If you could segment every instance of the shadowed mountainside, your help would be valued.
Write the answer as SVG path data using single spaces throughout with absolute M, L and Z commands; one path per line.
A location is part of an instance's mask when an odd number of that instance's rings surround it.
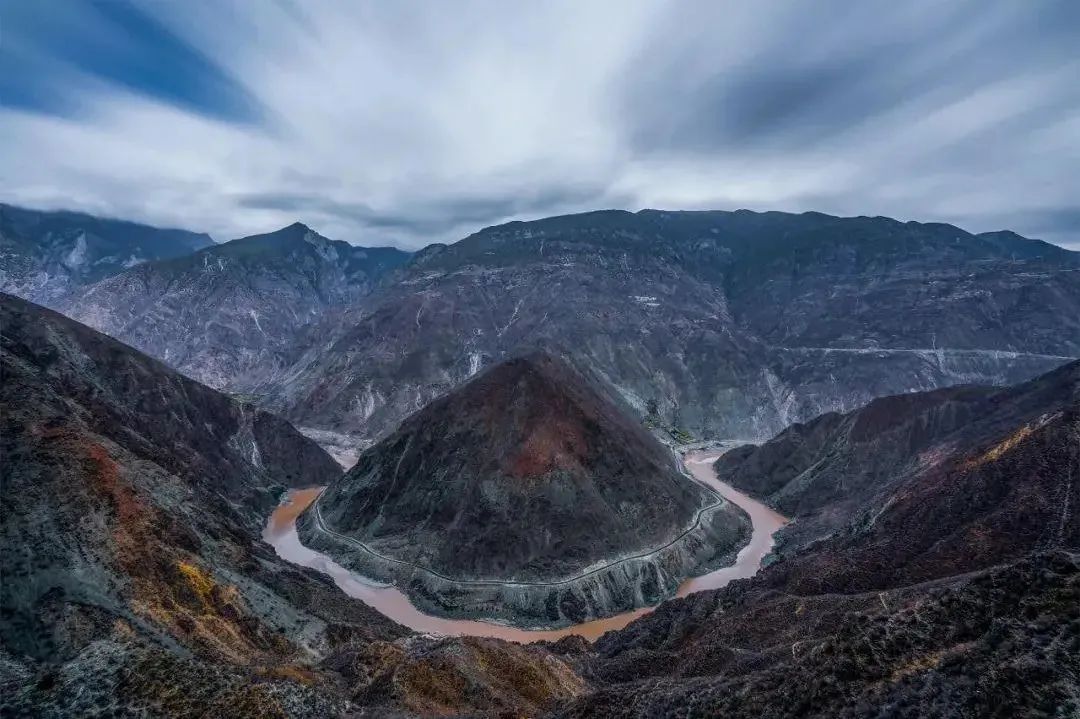
M 283 488 L 329 483 L 341 472 L 328 455 L 282 420 L 228 398 L 103 335 L 48 310 L 7 295 L 0 295 L 0 422 L 0 547 L 0 714 L 6 717 L 149 716 L 323 717 L 344 715 L 353 697 L 388 712 L 450 713 L 477 709 L 536 715 L 558 698 L 578 695 L 586 685 L 560 660 L 542 651 L 499 642 L 467 642 L 416 637 L 360 602 L 346 597 L 324 576 L 281 561 L 259 537 L 262 524 Z
M 916 394 L 881 398 L 847 415 L 829 414 L 802 425 L 795 425 L 760 447 L 746 446 L 731 451 L 716 462 L 717 473 L 725 480 L 762 498 L 797 520 L 787 531 L 805 541 L 828 536 L 847 523 L 863 522 L 863 531 L 891 533 L 899 526 L 879 527 L 881 520 L 891 517 L 910 526 L 911 536 L 895 547 L 891 563 L 908 554 L 919 555 L 933 544 L 943 553 L 951 532 L 978 532 L 988 549 L 995 533 L 1009 532 L 1008 544 L 1026 552 L 1044 545 L 1069 526 L 1070 492 L 1076 491 L 1060 473 L 1080 470 L 1080 436 L 1076 426 L 1080 403 L 1080 365 L 1077 361 L 1019 386 L 1007 388 L 961 387 Z M 948 563 L 940 556 L 919 560 L 946 571 Z M 990 519 L 996 528 L 963 527 L 965 522 Z M 1008 480 L 1021 477 L 1026 481 L 1014 487 Z M 975 556 L 961 564 L 972 569 Z
M 580 655 L 580 669 L 602 689 L 560 712 L 559 716 L 665 717 L 687 711 L 728 716 L 1070 716 L 1080 710 L 1080 521 L 1073 510 L 1080 502 L 1080 362 L 1007 390 L 975 388 L 882 399 L 846 417 L 827 416 L 791 430 L 765 445 L 724 456 L 717 464 L 722 479 L 771 490 L 775 503 L 795 509 L 781 556 L 754 579 L 671 602 Z M 953 403 L 978 402 L 979 410 L 966 414 Z M 798 467 L 812 467 L 813 482 L 800 480 Z M 872 450 L 899 444 L 878 461 Z

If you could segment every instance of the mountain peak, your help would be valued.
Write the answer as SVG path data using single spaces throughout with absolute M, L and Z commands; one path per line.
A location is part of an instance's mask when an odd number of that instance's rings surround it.
M 439 601 L 425 608 L 452 616 L 471 601 L 494 607 L 495 616 L 525 623 L 556 624 L 599 616 L 641 604 L 635 597 L 661 592 L 650 569 L 640 576 L 612 575 L 611 582 L 625 590 L 615 605 L 582 589 L 574 578 L 589 567 L 664 545 L 693 523 L 699 512 L 716 501 L 711 492 L 680 474 L 668 450 L 611 401 L 599 384 L 548 352 L 531 352 L 498 364 L 407 418 L 397 431 L 363 453 L 349 474 L 330 486 L 319 501 L 318 521 L 335 533 L 367 544 L 398 561 L 430 569 L 416 576 Z M 710 513 L 693 534 L 703 553 L 674 551 L 664 569 L 676 582 L 730 549 L 745 526 L 743 516 L 725 509 Z M 470 587 L 471 579 L 537 582 L 537 589 L 523 590 L 505 606 L 487 604 L 490 587 Z M 346 563 L 367 561 L 351 545 L 333 543 L 327 548 Z M 379 564 L 365 569 L 383 580 L 400 579 L 398 565 Z M 319 524 L 302 527 L 304 542 L 325 539 Z M 448 590 L 445 578 L 465 578 Z M 543 584 L 552 579 L 566 580 L 554 589 Z M 536 607 L 550 607 L 543 618 L 535 617 Z

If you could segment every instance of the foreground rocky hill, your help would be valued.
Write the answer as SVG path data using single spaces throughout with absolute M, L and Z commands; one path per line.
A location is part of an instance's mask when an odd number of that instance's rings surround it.
M 80 213 L 60 211 L 50 212 L 31 210 L 0 203 L 0 291 L 23 297 L 37 303 L 58 308 L 74 290 L 148 261 L 177 257 L 214 244 L 209 235 L 181 230 L 162 229 L 125 221 L 101 218 Z
M 497 365 L 408 418 L 392 435 L 363 453 L 351 471 L 332 485 L 300 519 L 300 539 L 366 575 L 397 582 L 425 611 L 459 617 L 493 617 L 521 626 L 563 626 L 654 603 L 674 593 L 682 579 L 730 559 L 751 528 L 743 512 L 680 472 L 669 450 L 606 398 L 601 389 L 559 357 L 533 352 Z
M 846 719 L 878 717 L 1072 717 L 1080 710 L 1080 632 L 1077 627 L 1080 598 L 1080 562 L 1075 549 L 1036 554 L 986 570 L 920 585 L 850 595 L 763 591 L 752 585 L 695 595 L 671 604 L 624 631 L 607 636 L 580 659 L 597 690 L 553 713 L 557 717 L 842 717 Z
M 52 312 L 6 295 L 0 295 L 2 389 L 0 575 L 0 710 L 4 717 L 133 716 L 325 716 L 343 713 L 352 692 L 369 692 L 399 706 L 433 710 L 451 699 L 430 689 L 433 675 L 451 684 L 465 676 L 488 687 L 471 692 L 473 704 L 531 710 L 585 686 L 562 662 L 539 664 L 526 675 L 548 684 L 517 693 L 521 680 L 482 669 L 486 661 L 510 673 L 534 654 L 515 645 L 470 644 L 469 659 L 448 658 L 437 642 L 408 637 L 406 631 L 357 601 L 349 599 L 323 577 L 282 562 L 258 538 L 262 523 L 284 487 L 324 484 L 340 473 L 332 459 L 282 420 L 232 400 L 115 341 Z
M 327 239 L 298 222 L 275 232 L 234 240 L 175 259 L 144 264 L 80 290 L 62 304 L 64 313 L 158 358 L 203 383 L 235 392 L 246 392 L 276 376 L 288 362 L 305 329 L 333 309 L 352 305 L 373 290 L 382 276 L 405 262 L 410 254 L 393 248 L 365 248 Z
M 300 424 L 375 439 L 385 435 L 407 415 L 471 377 L 482 368 L 534 347 L 569 354 L 613 385 L 624 400 L 649 422 L 696 436 L 768 438 L 791 423 L 829 411 L 849 411 L 878 396 L 966 383 L 1009 384 L 1043 373 L 1080 353 L 1080 260 L 1076 253 L 1008 233 L 974 235 L 949 225 L 898 222 L 887 218 L 840 218 L 814 213 L 606 211 L 491 227 L 450 246 L 432 246 L 417 254 L 399 277 L 345 314 L 328 319 L 291 369 L 265 388 L 266 403 Z
M 1080 521 L 1073 510 L 1080 501 L 1080 362 L 1009 390 L 975 389 L 882 399 L 847 417 L 825 417 L 756 448 L 718 461 L 721 477 L 767 491 L 778 506 L 790 506 L 795 514 L 779 559 L 752 580 L 668 603 L 622 631 L 608 634 L 580 657 L 582 669 L 601 689 L 559 712 L 558 716 L 845 716 L 1073 716 L 1080 709 Z M 951 403 L 980 403 L 967 424 Z M 878 461 L 863 443 L 899 446 Z M 808 461 L 814 446 L 824 449 L 815 461 Z

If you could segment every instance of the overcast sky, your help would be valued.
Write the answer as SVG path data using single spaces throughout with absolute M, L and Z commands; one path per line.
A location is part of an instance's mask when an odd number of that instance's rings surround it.
M 266 231 L 300 220 L 332 238 L 368 245 L 393 244 L 411 248 L 455 239 L 488 224 L 598 208 L 776 209 L 953 222 L 973 231 L 1008 228 L 1080 250 L 1080 2 L 1069 0 L 671 2 L 638 0 L 557 2 L 324 2 L 308 0 L 156 0 L 137 3 L 0 0 L 0 201 L 45 208 L 65 208 L 208 232 L 220 240 Z

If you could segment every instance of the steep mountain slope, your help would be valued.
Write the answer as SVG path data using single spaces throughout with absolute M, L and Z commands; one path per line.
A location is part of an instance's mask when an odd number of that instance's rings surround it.
M 1068 435 L 1080 405 L 1080 363 L 1074 362 L 1029 382 L 1008 388 L 964 386 L 923 393 L 884 397 L 846 415 L 828 414 L 801 425 L 794 425 L 763 445 L 735 448 L 716 462 L 717 473 L 727 481 L 767 500 L 780 510 L 801 520 L 789 531 L 805 534 L 828 531 L 851 518 L 854 509 L 880 503 L 882 496 L 920 476 L 939 490 L 946 488 L 936 473 L 957 450 L 986 447 L 986 453 L 1002 452 L 1004 448 L 1019 448 L 1044 455 L 1047 465 L 1069 467 L 1067 454 L 1080 439 Z M 977 472 L 982 460 L 971 460 L 966 471 Z M 1044 498 L 1051 505 L 1059 499 L 1053 493 Z
M 570 354 L 608 380 L 643 417 L 698 435 L 763 438 L 826 411 L 854 409 L 876 396 L 967 383 L 1009 384 L 1035 376 L 1080 353 L 1080 255 L 1008 233 L 973 235 L 947 225 L 902 223 L 886 218 L 839 218 L 813 213 L 605 211 L 488 228 L 450 246 L 432 246 L 417 254 L 398 280 L 318 328 L 317 341 L 268 390 L 267 404 L 302 424 L 376 439 L 425 403 L 467 380 L 480 368 L 528 348 L 543 347 Z
M 1075 552 L 1056 551 L 933 583 L 851 595 L 765 592 L 754 586 L 739 585 L 674 601 L 625 630 L 602 638 L 594 653 L 579 655 L 579 663 L 598 689 L 552 713 L 556 718 L 718 716 L 740 718 L 821 717 L 850 719 L 948 717 L 1072 717 L 1080 710 L 1080 611 L 1080 559 Z
M 0 290 L 55 308 L 74 290 L 144 262 L 181 256 L 213 244 L 209 235 L 181 230 L 162 229 L 125 221 L 100 218 L 73 212 L 44 212 L 0 204 Z
M 285 422 L 234 401 L 105 336 L 44 308 L 0 293 L 0 482 L 0 714 L 6 717 L 141 716 L 317 717 L 355 715 L 356 702 L 382 716 L 490 712 L 494 715 L 537 715 L 559 700 L 579 695 L 588 686 L 559 658 L 543 650 L 500 642 L 417 637 L 339 591 L 325 576 L 282 562 L 259 538 L 262 523 L 283 487 L 325 484 L 340 473 L 330 458 Z
M 622 631 L 603 636 L 592 651 L 579 654 L 580 669 L 602 689 L 559 712 L 560 716 L 651 717 L 692 710 L 695 714 L 733 716 L 1071 716 L 1080 710 L 1080 520 L 1073 510 L 1080 502 L 1080 362 L 1007 390 L 971 389 L 878 401 L 848 417 L 824 417 L 760 447 L 719 461 L 720 477 L 772 492 L 776 503 L 796 509 L 782 556 L 754 579 L 668 603 Z M 805 484 L 792 466 L 808 466 L 813 479 Z M 873 452 L 898 443 L 900 447 L 878 461 Z M 961 420 L 969 402 L 980 406 Z
M 144 264 L 86 288 L 68 299 L 61 307 L 67 314 L 162 360 L 186 374 L 212 386 L 238 392 L 250 390 L 279 372 L 305 328 L 332 308 L 348 306 L 370 292 L 384 274 L 405 262 L 409 254 L 393 248 L 362 248 L 324 238 L 298 222 L 278 231 L 223 243 L 177 259 Z
M 5 715 L 15 716 L 17 707 L 41 717 L 54 702 L 68 707 L 54 710 L 56 716 L 140 706 L 153 712 L 180 711 L 186 701 L 203 711 L 218 701 L 242 714 L 265 716 L 283 696 L 306 697 L 315 707 L 329 705 L 301 685 L 287 685 L 271 671 L 260 686 L 250 683 L 254 672 L 306 660 L 336 622 L 369 639 L 402 636 L 402 629 L 318 580 L 278 561 L 267 547 L 254 543 L 262 520 L 284 487 L 330 482 L 339 471 L 327 455 L 282 420 L 233 401 L 108 338 L 52 312 L 7 295 L 0 295 L 2 342 L 2 522 L 0 526 L 0 643 L 2 647 Z M 187 697 L 170 695 L 169 686 L 194 690 Z M 309 597 L 302 605 L 293 601 L 296 594 Z
M 301 519 L 301 539 L 378 578 L 398 580 L 420 606 L 451 616 L 495 616 L 526 625 L 563 625 L 654 602 L 672 593 L 682 579 L 724 559 L 750 529 L 742 512 L 679 472 L 670 452 L 605 398 L 601 391 L 563 360 L 547 354 L 534 353 L 503 362 L 408 418 L 392 435 L 363 453 L 351 472 L 331 485 Z M 661 549 L 658 553 L 596 569 L 613 561 Z

